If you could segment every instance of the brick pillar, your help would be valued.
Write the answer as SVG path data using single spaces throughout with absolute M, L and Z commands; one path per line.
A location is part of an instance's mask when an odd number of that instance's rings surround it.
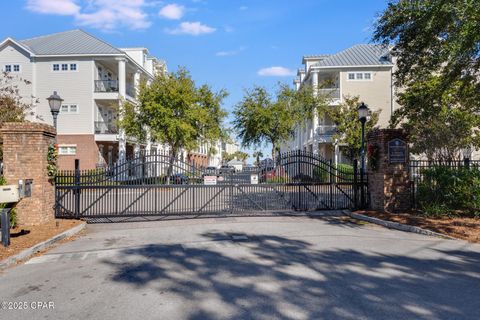
M 411 208 L 411 195 L 409 173 L 409 160 L 408 141 L 405 132 L 400 129 L 376 129 L 369 132 L 367 137 L 368 175 L 368 185 L 370 196 L 370 206 L 372 210 L 395 212 L 403 212 Z M 370 160 L 371 151 L 377 149 L 377 160 L 376 167 L 373 169 L 374 161 Z
M 37 123 L 5 123 L 0 130 L 3 138 L 4 175 L 8 184 L 18 184 L 18 179 L 33 179 L 31 198 L 24 198 L 16 205 L 19 225 L 35 225 L 47 222 L 54 219 L 54 186 L 47 174 L 47 160 L 48 146 L 55 141 L 55 128 L 49 125 Z

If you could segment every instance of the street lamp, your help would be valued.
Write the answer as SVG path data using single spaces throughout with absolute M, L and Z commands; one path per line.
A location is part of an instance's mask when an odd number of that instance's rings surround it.
M 365 169 L 365 123 L 366 123 L 369 110 L 367 106 L 362 102 L 359 106 L 357 110 L 358 110 L 359 121 L 360 121 L 362 126 L 361 141 L 361 169 L 363 173 Z
M 363 184 L 364 180 L 365 168 L 365 125 L 366 123 L 369 110 L 367 106 L 363 102 L 358 106 L 358 110 L 359 122 L 360 120 L 362 126 L 361 139 L 361 170 L 360 174 L 361 192 L 361 204 L 362 208 L 364 207 L 365 203 L 365 192 Z
M 47 99 L 49 103 L 51 113 L 53 117 L 53 123 L 56 131 L 57 129 L 57 117 L 60 111 L 60 110 L 63 100 L 57 93 L 55 90 L 52 95 L 49 97 Z

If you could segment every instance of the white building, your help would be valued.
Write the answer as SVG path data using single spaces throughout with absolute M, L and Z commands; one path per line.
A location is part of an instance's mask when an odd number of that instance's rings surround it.
M 46 99 L 55 91 L 64 99 L 58 120 L 59 167 L 63 169 L 73 169 L 74 158 L 80 159 L 82 169 L 94 168 L 98 165 L 114 162 L 118 159 L 132 153 L 140 148 L 148 150 L 154 148 L 162 149 L 161 145 L 155 145 L 150 142 L 142 146 L 129 139 L 116 126 L 120 102 L 124 100 L 137 104 L 136 91 L 141 80 L 149 81 L 159 72 L 166 72 L 166 63 L 150 55 L 147 48 L 117 48 L 81 30 L 73 30 L 24 40 L 8 38 L 0 43 L 0 68 L 19 79 L 30 81 L 28 85 L 18 81 L 20 92 L 24 100 L 34 103 L 32 120 L 53 124 L 52 116 Z
M 392 76 L 394 64 L 387 48 L 381 45 L 367 44 L 359 44 L 332 55 L 324 55 L 304 56 L 302 62 L 304 66 L 298 70 L 297 76 L 294 81 L 297 90 L 304 85 L 310 85 L 317 89 L 320 84 L 320 89 L 316 90 L 317 94 L 327 94 L 329 98 L 329 104 L 333 108 L 344 102 L 346 96 L 359 96 L 361 101 L 365 102 L 372 111 L 380 110 L 378 126 L 383 127 L 387 126 L 393 112 L 397 108 Z M 346 161 L 338 141 L 333 140 L 335 125 L 329 117 L 315 115 L 313 120 L 305 123 L 303 127 L 297 128 L 294 138 L 281 145 L 281 151 L 301 150 L 313 152 L 327 159 L 333 159 L 335 163 Z

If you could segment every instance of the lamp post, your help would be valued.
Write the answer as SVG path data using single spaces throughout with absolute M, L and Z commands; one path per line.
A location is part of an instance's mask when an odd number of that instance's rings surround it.
M 365 169 L 365 126 L 367 119 L 369 109 L 368 109 L 367 105 L 366 105 L 362 102 L 357 109 L 358 111 L 359 120 L 362 126 L 361 139 L 361 170 L 364 171 Z
M 363 184 L 364 180 L 365 168 L 365 125 L 366 123 L 369 110 L 367 106 L 362 102 L 358 107 L 358 112 L 359 120 L 361 124 L 361 160 L 361 172 L 360 176 L 361 190 L 361 204 L 362 208 L 364 207 L 365 203 L 365 193 Z
M 49 97 L 47 99 L 49 103 L 51 113 L 53 117 L 53 122 L 56 132 L 57 130 L 57 117 L 59 113 L 63 99 L 58 95 L 56 91 L 54 91 L 52 95 Z

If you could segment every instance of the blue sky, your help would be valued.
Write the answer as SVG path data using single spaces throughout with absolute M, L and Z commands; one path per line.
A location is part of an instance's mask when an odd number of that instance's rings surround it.
M 199 84 L 208 83 L 215 89 L 225 88 L 231 95 L 225 100 L 224 108 L 229 111 L 242 98 L 243 90 L 256 84 L 265 86 L 273 90 L 277 82 L 292 83 L 294 71 L 300 66 L 302 55 L 333 53 L 358 43 L 370 42 L 372 24 L 377 14 L 386 7 L 386 0 L 354 0 L 193 0 L 163 1 L 147 0 L 16 0 L 12 1 L 1 1 L 0 8 L 3 13 L 0 23 L 0 38 L 9 37 L 20 39 L 77 28 L 81 28 L 118 47 L 128 47 L 143 46 L 149 48 L 151 54 L 166 60 L 170 70 L 175 70 L 179 65 L 186 66 Z

